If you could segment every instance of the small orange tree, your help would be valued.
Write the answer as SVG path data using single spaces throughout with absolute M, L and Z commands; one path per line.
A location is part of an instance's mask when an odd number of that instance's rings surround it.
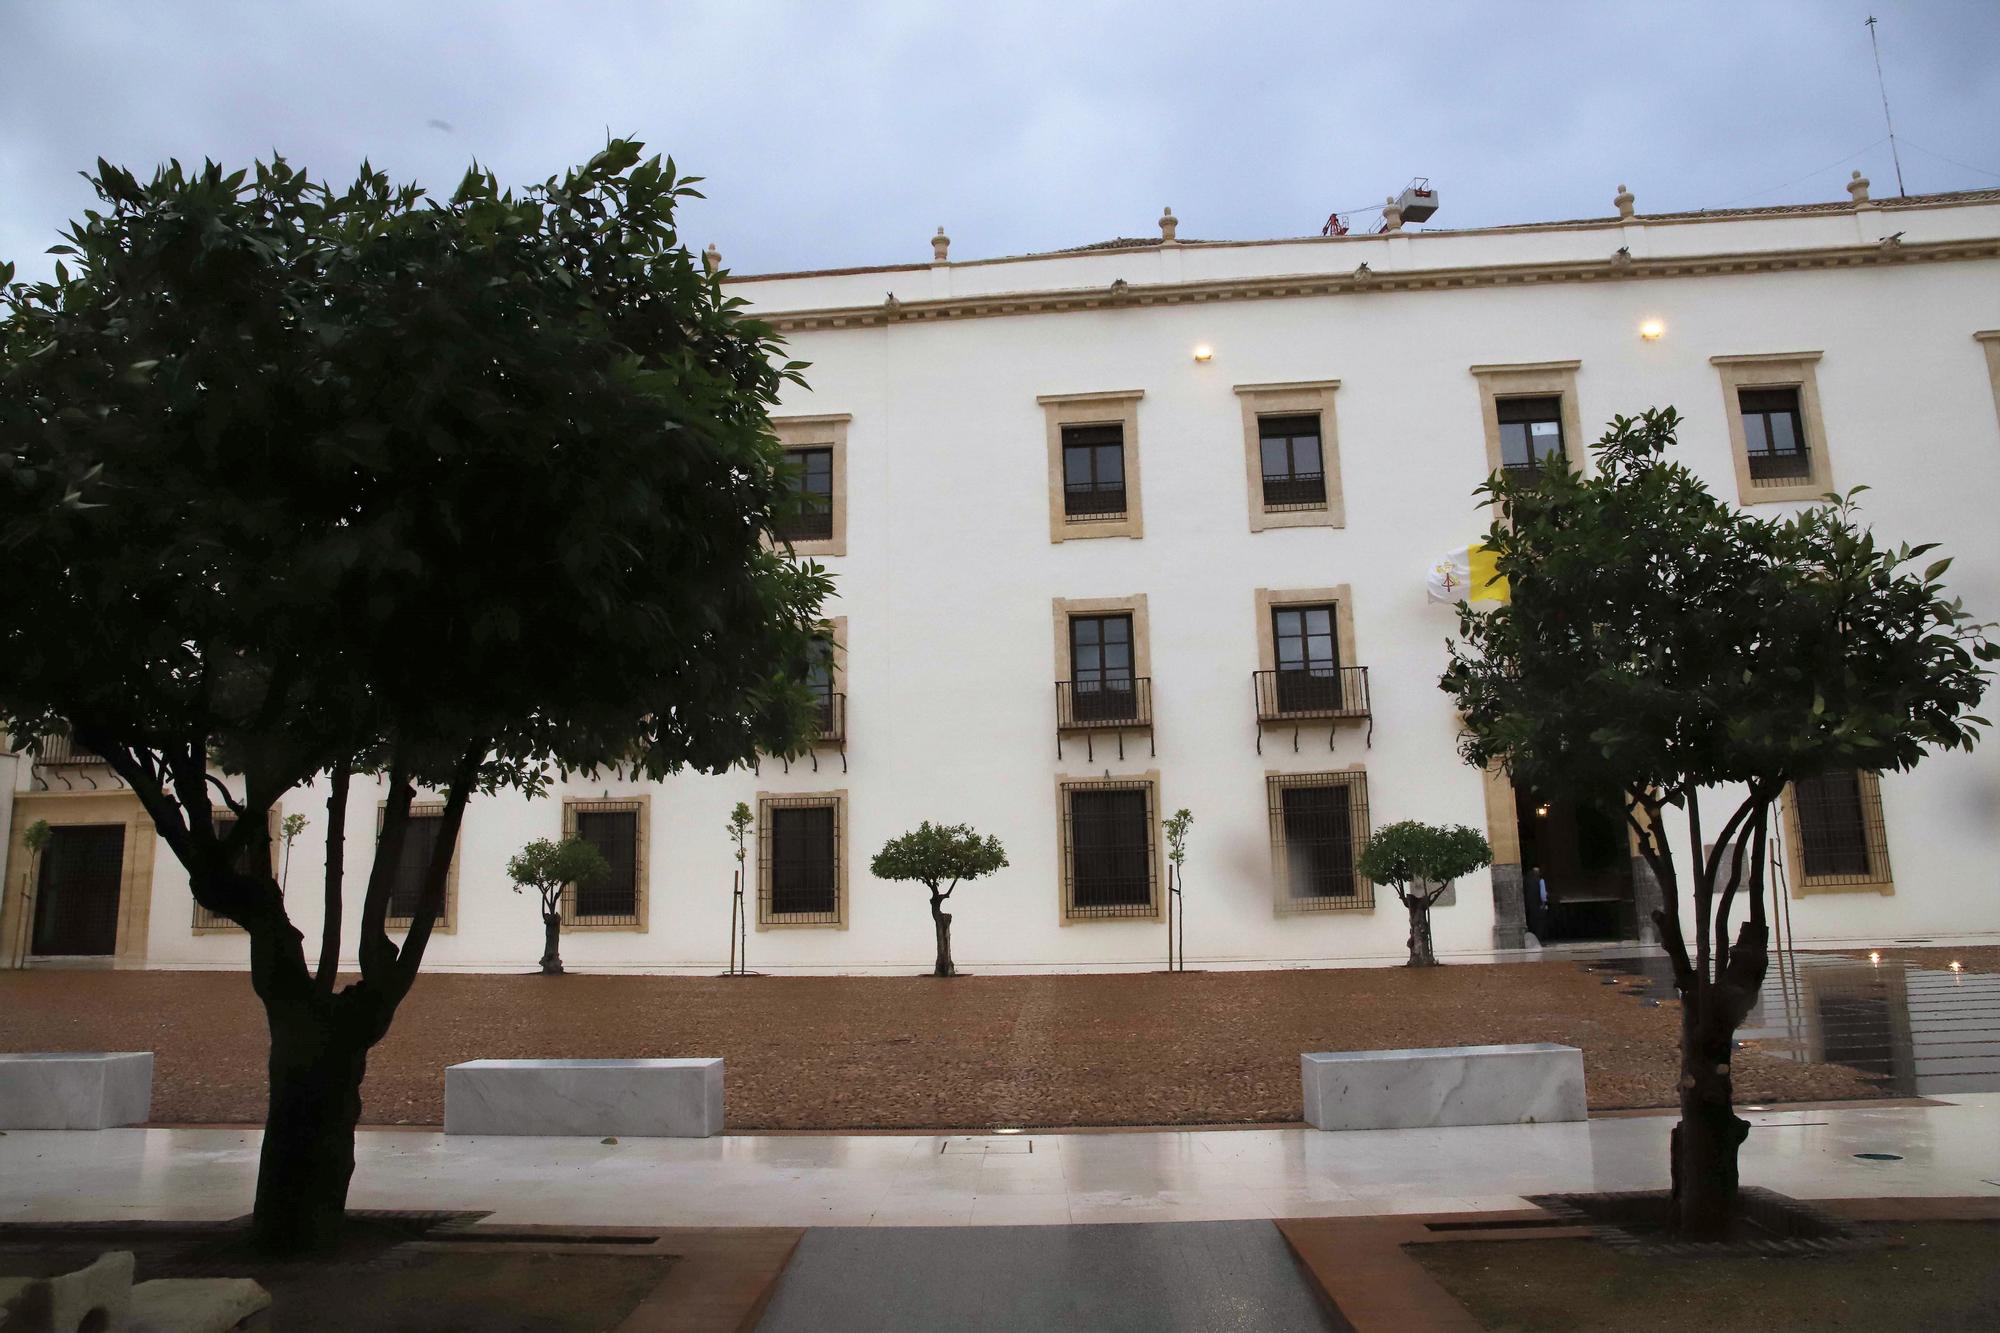
M 935 977 L 955 976 L 950 944 L 951 915 L 943 907 L 959 883 L 988 875 L 1009 864 L 998 838 L 979 836 L 969 825 L 935 826 L 925 820 L 918 829 L 891 840 L 872 858 L 871 871 L 878 878 L 894 881 L 922 882 L 930 891 L 930 906 L 936 933 Z

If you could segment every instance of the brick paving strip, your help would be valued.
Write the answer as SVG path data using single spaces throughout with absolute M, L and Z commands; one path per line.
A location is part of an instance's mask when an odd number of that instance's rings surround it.
M 1672 1104 L 1678 1033 L 1673 1006 L 1649 1007 L 1573 962 L 1484 965 L 1044 976 L 740 978 L 436 973 L 423 975 L 369 1064 L 362 1121 L 379 1126 L 441 1124 L 444 1067 L 474 1058 L 722 1056 L 727 1062 L 728 1128 L 739 1130 L 969 1129 L 1297 1122 L 1300 1117 L 1300 1052 L 1555 1040 L 1583 1049 L 1592 1111 Z M 156 1124 L 255 1124 L 263 1119 L 267 1041 L 261 1010 L 242 971 L 0 971 L 0 1050 L 154 1050 Z M 1877 1085 L 1852 1069 L 1769 1056 L 1746 1044 L 1735 1065 L 1742 1104 L 1842 1101 L 1879 1096 Z

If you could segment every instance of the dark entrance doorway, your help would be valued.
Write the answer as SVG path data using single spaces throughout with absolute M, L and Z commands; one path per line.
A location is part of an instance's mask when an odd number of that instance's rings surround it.
M 116 947 L 125 826 L 115 825 L 53 827 L 42 855 L 35 897 L 32 952 L 41 956 L 112 955 Z
M 1516 789 L 1516 811 L 1520 838 L 1527 928 L 1543 943 L 1622 940 L 1637 938 L 1630 842 L 1623 810 L 1617 802 L 1542 799 Z

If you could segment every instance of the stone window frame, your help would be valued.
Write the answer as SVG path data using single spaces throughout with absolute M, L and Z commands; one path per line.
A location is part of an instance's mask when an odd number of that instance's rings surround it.
M 112 953 L 65 966 L 114 967 L 144 962 L 148 955 L 156 829 L 140 800 L 128 790 L 106 788 L 92 792 L 14 792 L 14 817 L 6 852 L 5 882 L 0 882 L 0 953 L 0 966 L 27 969 L 41 965 L 32 949 L 32 900 L 24 880 L 31 857 L 25 842 L 27 829 L 39 818 L 54 828 L 121 825 L 124 829 L 117 926 Z
M 1249 531 L 1254 532 L 1291 527 L 1345 528 L 1344 491 L 1340 469 L 1335 397 L 1341 383 L 1339 379 L 1233 385 L 1242 415 L 1248 489 Z M 1320 446 L 1326 494 L 1325 504 L 1318 509 L 1268 511 L 1263 500 L 1263 475 L 1259 420 L 1262 416 L 1316 415 L 1320 421 Z
M 197 902 L 193 902 L 191 893 L 191 920 L 190 933 L 195 937 L 231 934 L 241 935 L 246 933 L 243 927 L 225 917 L 211 915 Z M 281 807 L 275 806 L 267 812 L 267 834 L 274 862 L 283 856 Z M 235 812 L 223 806 L 211 806 L 211 820 L 236 819 Z
M 1256 588 L 1254 594 L 1259 671 L 1276 672 L 1274 610 L 1289 606 L 1333 604 L 1340 668 L 1362 665 L 1356 647 L 1352 602 L 1352 584 L 1342 584 L 1318 588 L 1288 589 Z
M 1044 409 L 1048 460 L 1048 488 L 1051 543 L 1113 537 L 1143 539 L 1142 489 L 1139 458 L 1138 405 L 1145 395 L 1143 389 L 1038 396 L 1036 400 Z M 1062 428 L 1066 425 L 1120 425 L 1127 508 L 1121 518 L 1072 521 L 1065 515 Z
M 1073 599 L 1058 597 L 1052 599 L 1056 682 L 1070 682 L 1074 679 L 1070 622 L 1072 617 L 1127 613 L 1131 617 L 1133 646 L 1133 672 L 1135 679 L 1151 680 L 1150 633 L 1148 595 L 1143 592 L 1119 597 Z
M 1816 351 L 1711 356 L 1710 362 L 1718 371 L 1739 504 L 1747 505 L 1819 499 L 1834 488 L 1832 461 L 1816 383 L 1816 367 L 1823 353 Z M 1740 391 L 1747 388 L 1796 388 L 1811 474 L 1804 480 L 1774 484 L 1759 484 L 1751 477 L 1747 444 L 1741 418 Z
M 629 919 L 580 924 L 573 921 L 575 885 L 566 885 L 560 898 L 561 933 L 645 933 L 649 932 L 650 893 L 650 794 L 642 793 L 634 796 L 589 798 L 564 796 L 562 800 L 562 833 L 565 838 L 577 835 L 579 825 L 576 816 L 581 813 L 630 811 L 637 814 L 634 856 L 635 895 L 634 910 Z
M 1880 790 L 1880 773 L 1860 768 L 1857 772 L 1871 874 L 1864 878 L 1849 876 L 1808 877 L 1804 870 L 1803 841 L 1797 810 L 1798 804 L 1793 785 L 1786 784 L 1782 804 L 1785 868 L 1792 898 L 1841 893 L 1874 893 L 1884 897 L 1894 895 L 1893 869 L 1889 856 L 1886 825 Z
M 1161 805 L 1161 771 L 1149 769 L 1137 774 L 1057 774 L 1055 783 L 1058 861 L 1055 882 L 1058 925 L 1064 927 L 1101 922 L 1156 922 L 1164 919 L 1163 867 L 1165 863 L 1164 826 Z M 1072 889 L 1069 798 L 1071 791 L 1125 789 L 1142 784 L 1147 788 L 1149 831 L 1149 885 L 1150 911 L 1135 910 L 1124 914 L 1076 913 L 1070 900 Z
M 805 556 L 845 556 L 847 552 L 847 498 L 848 494 L 847 439 L 852 416 L 847 412 L 773 417 L 770 423 L 774 433 L 787 452 L 812 448 L 831 448 L 832 495 L 831 538 L 793 542 L 788 545 L 793 554 Z
M 2000 329 L 1976 331 L 1973 335 L 1974 339 L 1981 344 L 1984 352 L 1996 408 L 1996 413 L 2000 413 Z
M 1377 905 L 1376 885 L 1355 867 L 1356 892 L 1352 900 L 1339 897 L 1292 898 L 1285 873 L 1281 796 L 1283 789 L 1301 787 L 1342 787 L 1347 790 L 1351 842 L 1356 856 L 1371 834 L 1366 765 L 1358 763 L 1338 768 L 1326 768 L 1305 772 L 1265 770 L 1265 786 L 1273 915 L 1279 917 L 1323 913 L 1372 913 Z M 1355 809 L 1357 794 L 1360 806 L 1358 817 Z
M 1585 471 L 1589 456 L 1583 435 L 1576 375 L 1582 364 L 1580 359 L 1517 363 L 1483 363 L 1470 366 L 1480 394 L 1482 426 L 1488 475 L 1499 472 L 1503 464 L 1498 408 L 1499 400 L 1526 397 L 1559 396 L 1565 453 L 1573 468 Z
M 851 854 L 847 788 L 818 791 L 758 791 L 755 796 L 756 821 L 755 826 L 756 884 L 745 889 L 753 894 L 754 929 L 760 933 L 771 930 L 848 930 L 851 923 L 849 858 Z M 772 802 L 782 802 L 793 808 L 814 803 L 832 806 L 834 813 L 835 920 L 830 922 L 789 919 L 792 914 L 767 913 L 764 906 L 771 898 L 770 811 Z
M 456 934 L 460 870 L 463 859 L 464 821 L 462 817 L 448 869 L 443 909 L 433 925 L 433 934 Z M 446 808 L 446 801 L 413 801 L 408 814 L 412 817 L 442 816 Z M 377 798 L 376 843 L 378 847 L 386 818 L 387 798 Z M 414 918 L 393 916 L 385 918 L 385 927 L 389 929 L 408 929 Z

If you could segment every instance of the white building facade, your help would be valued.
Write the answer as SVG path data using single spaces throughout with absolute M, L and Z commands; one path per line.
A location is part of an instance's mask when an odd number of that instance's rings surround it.
M 1193 811 L 1184 896 L 1189 967 L 1288 967 L 1402 959 L 1405 913 L 1353 872 L 1352 853 L 1369 828 L 1408 818 L 1486 830 L 1499 864 L 1463 882 L 1434 918 L 1444 958 L 1545 940 L 1635 937 L 1651 900 L 1620 829 L 1593 810 L 1554 806 L 1460 762 L 1456 712 L 1436 686 L 1454 614 L 1426 596 L 1426 574 L 1485 528 L 1472 491 L 1492 468 L 1556 447 L 1582 460 L 1610 417 L 1672 403 L 1685 419 L 1679 455 L 1722 495 L 1772 511 L 1864 483 L 1864 517 L 1886 541 L 1942 542 L 1952 588 L 1979 617 L 2000 617 L 2000 191 L 1902 201 L 1248 243 L 1148 240 L 1041 256 L 741 278 L 729 287 L 784 332 L 812 387 L 787 397 L 776 424 L 827 501 L 798 544 L 837 576 L 827 738 L 809 760 L 656 783 L 572 778 L 547 799 L 474 798 L 460 836 L 447 915 L 426 965 L 484 970 L 527 968 L 541 949 L 534 901 L 510 891 L 504 864 L 525 842 L 575 828 L 605 845 L 619 873 L 588 892 L 562 948 L 573 968 L 719 972 L 729 952 L 734 804 L 750 802 L 748 964 L 764 972 L 905 972 L 927 965 L 933 938 L 922 889 L 870 877 L 873 851 L 922 820 L 970 823 L 1006 844 L 1010 866 L 954 896 L 956 959 L 967 972 L 1160 968 L 1165 957 L 1163 817 Z M 2000 938 L 2000 742 L 1968 754 L 1935 755 L 1910 774 L 1858 775 L 1787 796 L 1781 857 L 1792 937 L 1802 944 Z M 243 966 L 242 932 L 199 919 L 179 868 L 105 769 L 20 757 L 15 767 L 0 964 L 94 956 L 133 966 Z M 290 852 L 292 918 L 316 939 L 325 793 L 303 790 L 284 803 L 310 823 Z M 370 845 L 382 793 L 360 783 L 350 805 L 349 847 Z M 30 869 L 22 830 L 39 818 L 67 833 Z

